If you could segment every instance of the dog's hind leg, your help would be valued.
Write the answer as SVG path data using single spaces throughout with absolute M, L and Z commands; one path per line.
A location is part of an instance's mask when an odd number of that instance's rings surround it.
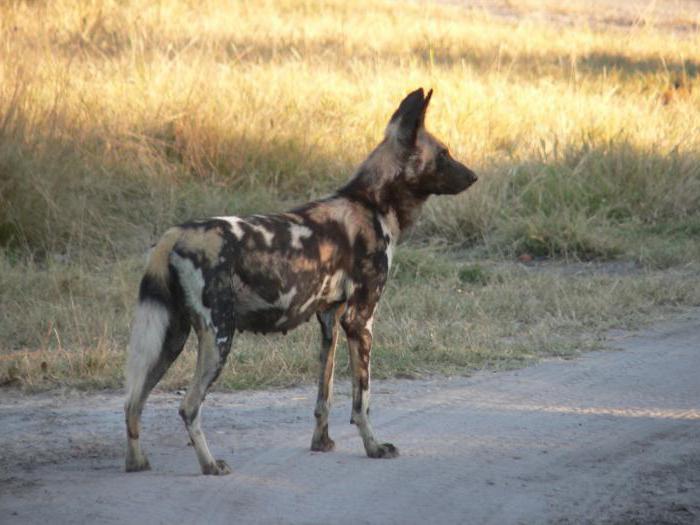
M 328 428 L 328 419 L 332 397 L 335 356 L 338 334 L 338 322 L 339 316 L 342 312 L 342 307 L 337 306 L 317 315 L 321 328 L 320 374 L 317 401 L 314 413 L 316 420 L 316 425 L 311 444 L 311 450 L 324 452 L 331 451 L 336 443 L 329 437 Z
M 125 406 L 125 413 L 127 432 L 127 451 L 125 468 L 127 472 L 148 470 L 150 465 L 140 446 L 140 420 L 144 405 L 152 390 L 181 352 L 189 334 L 190 324 L 185 315 L 174 315 L 163 305 L 154 301 L 146 300 L 139 303 L 135 316 L 126 368 L 127 390 L 127 398 Z
M 215 332 L 213 328 L 200 322 L 196 329 L 199 340 L 197 364 L 194 376 L 181 405 L 179 412 L 185 424 L 199 461 L 203 475 L 224 475 L 230 473 L 230 469 L 224 460 L 215 460 L 210 451 L 204 434 L 201 428 L 201 405 L 211 384 L 216 380 L 224 364 L 231 347 L 233 330 L 228 333 Z
M 347 336 L 352 379 L 352 411 L 351 422 L 357 425 L 361 437 L 368 456 L 374 458 L 393 458 L 399 455 L 397 447 L 390 443 L 379 443 L 375 440 L 369 418 L 370 380 L 370 354 L 372 342 L 372 317 L 373 308 L 365 308 L 369 313 L 369 317 L 360 315 L 356 308 L 351 308 L 346 316 L 342 319 L 342 324 Z

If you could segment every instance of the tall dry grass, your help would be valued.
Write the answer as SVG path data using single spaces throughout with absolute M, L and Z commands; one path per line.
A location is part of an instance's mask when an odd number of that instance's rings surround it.
M 700 88 L 672 90 L 674 79 L 694 87 L 700 61 L 698 17 L 670 2 L 647 3 L 630 25 L 606 22 L 617 10 L 592 12 L 582 2 L 537 4 L 544 16 L 529 17 L 532 2 L 510 2 L 507 12 L 416 2 L 223 1 L 9 1 L 0 5 L 0 242 L 2 273 L 0 292 L 0 352 L 43 351 L 42 358 L 4 359 L 4 381 L 33 377 L 86 378 L 86 384 L 117 384 L 130 312 L 144 251 L 168 225 L 194 217 L 275 209 L 329 192 L 348 177 L 381 136 L 388 117 L 404 93 L 420 85 L 436 89 L 427 124 L 459 157 L 481 174 L 480 182 L 463 197 L 432 200 L 413 238 L 434 246 L 470 248 L 470 257 L 500 258 L 523 254 L 574 259 L 630 258 L 652 269 L 692 265 L 700 258 Z M 421 307 L 438 334 L 398 370 L 432 368 L 440 347 L 449 363 L 465 365 L 504 347 L 500 338 L 509 337 L 488 324 L 489 315 L 504 315 L 486 285 L 461 302 L 493 297 L 479 319 L 484 331 L 465 346 L 439 338 L 469 337 L 465 330 L 440 329 L 451 288 L 434 291 L 446 276 L 413 280 L 396 290 L 394 314 L 409 324 L 389 323 L 412 337 L 422 332 L 408 320 Z M 227 384 L 284 383 L 307 374 L 303 359 L 286 364 L 278 351 L 286 345 L 309 348 L 312 336 L 305 332 L 290 343 L 271 342 L 264 359 L 257 353 L 226 380 Z M 586 316 L 574 307 L 539 334 L 542 342 L 569 316 Z M 431 261 L 434 248 L 407 257 Z M 405 301 L 396 298 L 419 289 L 424 291 Z M 694 302 L 691 292 L 677 303 Z M 453 267 L 446 283 L 461 271 Z M 531 293 L 545 293 L 542 282 Z M 521 277 L 506 280 L 515 288 Z

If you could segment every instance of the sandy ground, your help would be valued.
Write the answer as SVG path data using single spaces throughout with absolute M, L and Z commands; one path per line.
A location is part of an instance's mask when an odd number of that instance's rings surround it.
M 697 32 L 700 22 L 698 14 L 700 7 L 700 0 L 568 0 L 564 2 L 553 0 L 433 0 L 437 3 L 458 6 L 477 13 L 483 13 L 501 20 L 516 23 L 527 21 L 541 23 L 552 24 L 563 27 L 586 26 L 596 29 L 608 30 L 612 28 L 624 29 L 644 27 L 649 24 L 661 29 L 671 31 L 675 37 L 685 34 Z
M 395 442 L 403 454 L 395 460 L 366 459 L 354 427 L 349 424 L 348 384 L 339 384 L 330 428 L 338 449 L 329 454 L 309 452 L 315 393 L 312 388 L 210 395 L 203 418 L 214 454 L 230 463 L 234 473 L 222 478 L 201 476 L 177 413 L 177 394 L 156 394 L 147 405 L 143 435 L 153 471 L 133 474 L 123 473 L 123 430 L 120 394 L 22 396 L 4 391 L 0 406 L 0 523 L 52 523 L 324 523 L 700 523 L 700 311 L 696 310 L 644 332 L 610 334 L 609 346 L 622 350 L 592 353 L 572 361 L 549 361 L 519 371 L 477 374 L 469 378 L 375 382 L 372 414 L 377 437 Z

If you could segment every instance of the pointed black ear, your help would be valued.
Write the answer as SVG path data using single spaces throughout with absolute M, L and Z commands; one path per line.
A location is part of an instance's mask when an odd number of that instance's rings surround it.
M 429 104 L 433 93 L 432 87 L 425 97 L 423 105 L 422 117 L 421 122 L 421 126 L 424 126 L 425 116 Z
M 425 115 L 432 93 L 432 88 L 424 98 L 423 88 L 419 88 L 406 96 L 392 116 L 386 130 L 386 137 L 397 141 L 402 147 L 411 148 L 415 145 L 418 132 L 420 128 L 424 125 Z

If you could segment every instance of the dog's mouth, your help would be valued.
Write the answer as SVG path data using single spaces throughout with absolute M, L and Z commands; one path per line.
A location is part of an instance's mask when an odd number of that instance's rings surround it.
M 467 175 L 468 179 L 468 183 L 465 189 L 469 187 L 478 181 L 478 177 L 473 171 L 468 168 L 466 168 L 466 169 L 468 173 Z
M 446 194 L 457 194 L 463 192 L 476 182 L 478 179 L 477 175 L 472 170 L 460 164 L 445 178 L 445 182 L 442 189 L 439 193 Z

